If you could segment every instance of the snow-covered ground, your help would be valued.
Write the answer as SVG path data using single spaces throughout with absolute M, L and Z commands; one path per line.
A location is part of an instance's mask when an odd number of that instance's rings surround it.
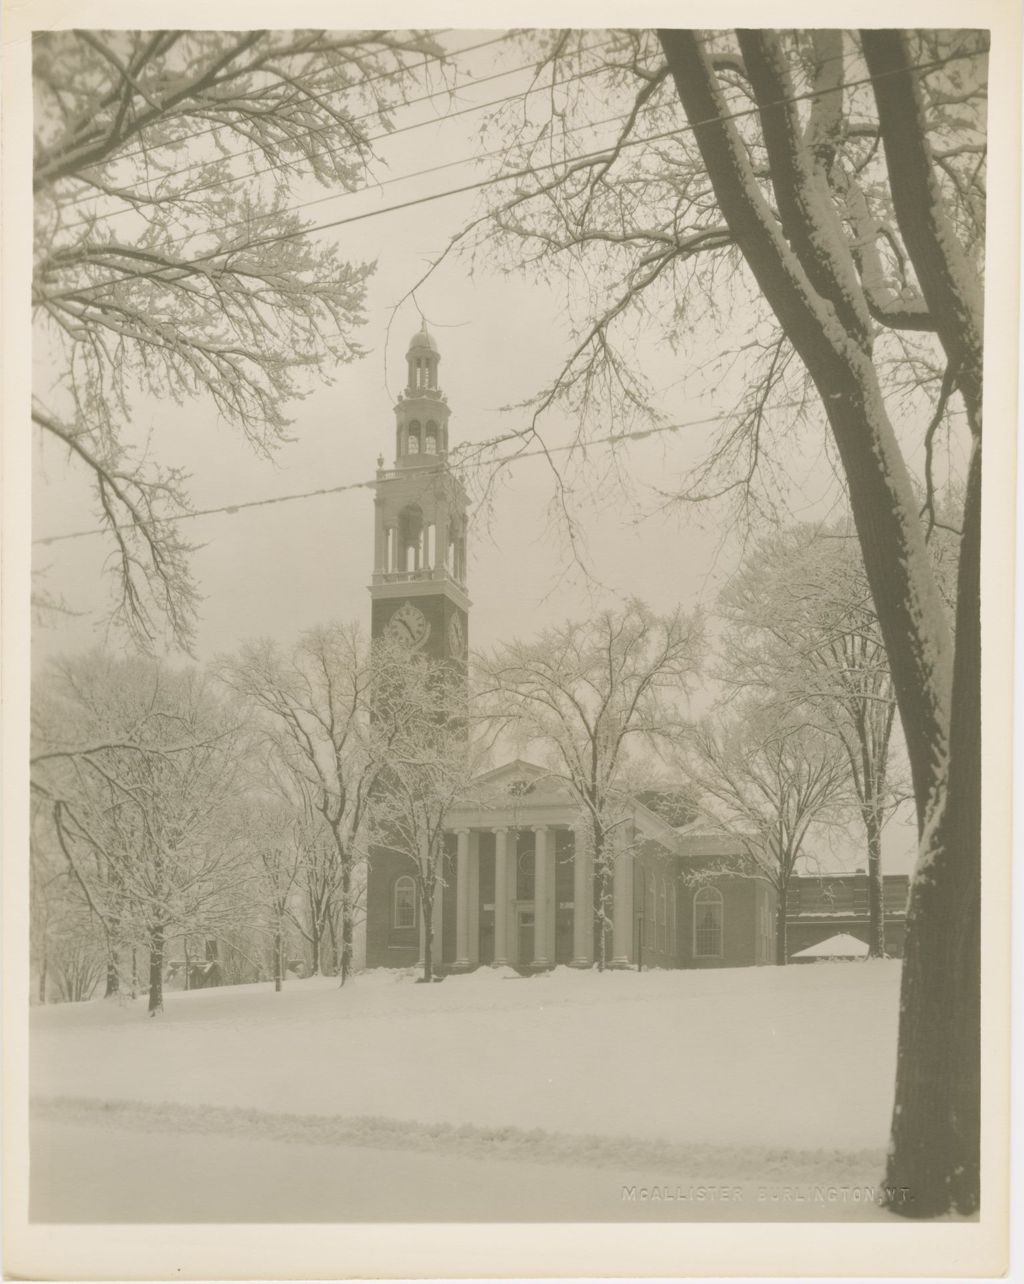
M 426 987 L 396 973 L 364 974 L 342 989 L 330 978 L 288 982 L 282 995 L 266 985 L 169 994 L 164 1015 L 149 1021 L 143 999 L 35 1009 L 32 1022 L 33 1155 L 32 1217 L 42 1220 L 321 1220 L 675 1217 L 836 1218 L 873 1215 L 864 1187 L 877 1184 L 888 1128 L 894 1068 L 899 963 L 884 961 L 716 971 L 581 973 L 565 969 L 527 980 L 486 970 Z

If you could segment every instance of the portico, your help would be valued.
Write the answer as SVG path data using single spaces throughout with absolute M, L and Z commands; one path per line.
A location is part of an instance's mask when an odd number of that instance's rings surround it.
M 594 961 L 595 892 L 592 875 L 577 878 L 577 854 L 586 848 L 582 835 L 570 820 L 529 825 L 521 816 L 504 824 L 485 824 L 485 816 L 454 831 L 455 857 L 451 874 L 454 887 L 443 898 L 442 921 L 434 926 L 445 957 L 451 957 L 453 970 L 470 970 L 484 963 L 542 970 L 562 962 L 587 967 Z M 585 859 L 578 867 L 589 872 Z M 453 921 L 445 922 L 445 911 Z
M 434 919 L 435 939 L 441 942 L 441 956 L 455 972 L 492 964 L 542 970 L 561 964 L 589 967 L 599 952 L 599 923 L 593 861 L 584 824 L 563 787 L 532 764 L 516 763 L 503 766 L 480 780 L 476 798 L 453 807 L 448 818 L 450 858 L 439 918 Z M 615 858 L 616 872 L 610 913 L 612 925 L 605 956 L 613 963 L 628 964 L 632 958 L 632 902 L 633 854 L 623 849 Z M 631 835 L 625 824 L 616 840 L 627 849 Z

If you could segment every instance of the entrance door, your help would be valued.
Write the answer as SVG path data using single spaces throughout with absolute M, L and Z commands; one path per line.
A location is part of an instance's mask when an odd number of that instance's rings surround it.
M 531 964 L 534 959 L 534 944 L 535 940 L 534 925 L 534 911 L 530 909 L 520 909 L 518 916 L 518 945 L 517 958 L 521 967 Z

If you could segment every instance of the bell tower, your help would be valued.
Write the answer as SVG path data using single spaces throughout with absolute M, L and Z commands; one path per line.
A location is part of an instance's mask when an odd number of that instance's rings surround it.
M 471 604 L 466 591 L 466 552 L 468 501 L 465 490 L 448 466 L 448 402 L 439 385 L 440 351 L 424 322 L 412 339 L 407 353 L 407 385 L 395 408 L 395 467 L 385 468 L 380 457 L 375 486 L 375 563 L 370 590 L 372 603 L 371 636 L 391 635 L 437 659 L 466 660 L 468 637 L 468 612 Z

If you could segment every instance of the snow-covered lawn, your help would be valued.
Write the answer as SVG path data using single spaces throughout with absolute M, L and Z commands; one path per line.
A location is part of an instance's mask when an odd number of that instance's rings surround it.
M 430 1192 L 422 1216 L 539 1217 L 536 1204 L 573 1218 L 629 1216 L 863 1216 L 869 1209 L 841 1194 L 812 1196 L 810 1186 L 850 1187 L 877 1182 L 888 1128 L 894 1067 L 899 964 L 889 961 L 736 970 L 596 974 L 561 969 L 529 980 L 483 971 L 427 987 L 395 973 L 366 974 L 341 990 L 333 979 L 293 980 L 280 995 L 265 985 L 168 995 L 165 1014 L 147 1020 L 143 1000 L 37 1008 L 32 1019 L 33 1217 L 151 1218 L 130 1181 L 118 1196 L 109 1174 L 138 1172 L 140 1153 L 162 1158 L 161 1208 L 187 1221 L 225 1189 L 225 1180 L 196 1182 L 196 1173 L 235 1167 L 249 1176 L 251 1219 L 267 1219 L 266 1204 L 283 1220 L 410 1218 L 404 1190 Z M 691 1186 L 739 1184 L 745 1208 L 710 1208 L 710 1198 L 685 1200 Z M 310 1172 L 309 1150 L 330 1179 L 317 1200 L 299 1198 L 303 1180 L 283 1181 L 284 1172 Z M 621 1195 L 620 1183 L 659 1190 L 658 1198 Z M 214 1220 L 243 1219 L 234 1205 L 209 1211 Z M 506 1188 L 533 1194 L 510 1207 Z M 267 1171 L 273 1196 L 255 1193 Z

